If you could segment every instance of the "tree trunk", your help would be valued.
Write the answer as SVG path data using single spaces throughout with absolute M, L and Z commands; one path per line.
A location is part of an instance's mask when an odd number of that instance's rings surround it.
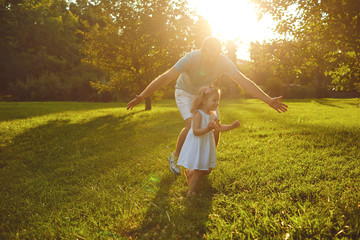
M 319 72 L 316 75 L 315 73 L 316 79 L 316 91 L 315 89 L 316 98 L 323 98 L 328 97 L 326 85 L 325 78 L 323 74 Z
M 151 99 L 152 98 L 148 97 L 146 98 L 145 99 L 145 111 L 150 110 L 151 110 Z

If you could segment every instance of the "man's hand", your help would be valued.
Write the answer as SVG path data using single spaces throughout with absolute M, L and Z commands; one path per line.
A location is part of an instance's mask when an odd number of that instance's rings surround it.
M 279 113 L 284 112 L 286 112 L 288 107 L 287 105 L 279 101 L 282 99 L 282 96 L 278 97 L 271 98 L 271 99 L 268 104 L 268 105 L 274 109 Z
M 136 95 L 134 99 L 129 102 L 127 106 L 127 110 L 131 109 L 129 110 L 131 110 L 143 100 L 143 96 L 139 95 Z

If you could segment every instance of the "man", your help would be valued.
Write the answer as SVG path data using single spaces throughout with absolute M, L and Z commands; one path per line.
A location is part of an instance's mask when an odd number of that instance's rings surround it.
M 180 174 L 180 169 L 175 162 L 180 153 L 183 144 L 188 132 L 191 127 L 192 115 L 190 111 L 193 99 L 198 90 L 203 87 L 211 86 L 218 76 L 222 74 L 226 74 L 242 87 L 246 91 L 253 96 L 263 101 L 280 113 L 286 112 L 288 106 L 280 102 L 282 97 L 271 98 L 265 93 L 252 81 L 245 77 L 242 73 L 238 71 L 234 63 L 225 56 L 221 54 L 221 42 L 216 38 L 212 37 L 208 37 L 203 42 L 200 50 L 195 50 L 188 53 L 177 62 L 174 66 L 150 83 L 140 95 L 136 95 L 136 97 L 127 104 L 127 109 L 131 109 L 154 92 L 160 89 L 176 79 L 177 81 L 175 88 L 175 97 L 178 108 L 185 122 L 185 127 L 181 131 L 178 138 L 175 152 L 172 153 L 169 158 L 170 170 L 175 174 Z M 219 140 L 219 133 L 214 131 L 216 145 Z M 217 110 L 217 115 L 219 115 Z

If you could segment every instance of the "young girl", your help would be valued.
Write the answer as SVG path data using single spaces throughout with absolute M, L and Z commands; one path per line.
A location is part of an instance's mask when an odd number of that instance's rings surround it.
M 188 133 L 179 156 L 177 164 L 188 169 L 184 171 L 189 187 L 188 195 L 192 195 L 196 194 L 195 190 L 201 176 L 210 174 L 213 168 L 216 167 L 216 148 L 213 131 L 215 129 L 220 132 L 228 131 L 239 126 L 239 121 L 235 121 L 230 125 L 221 125 L 215 112 L 218 107 L 220 96 L 220 90 L 213 87 L 207 87 L 201 89 L 193 102 L 193 105 L 191 111 L 193 113 L 191 129 Z

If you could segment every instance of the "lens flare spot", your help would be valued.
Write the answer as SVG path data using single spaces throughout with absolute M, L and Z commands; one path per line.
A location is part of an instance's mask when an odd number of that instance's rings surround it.
M 160 177 L 156 174 L 152 173 L 150 173 L 146 179 L 142 182 L 142 187 L 146 190 L 152 192 L 156 192 L 158 189 L 157 183 L 160 181 Z
M 149 174 L 149 179 L 153 182 L 157 182 L 161 179 L 160 178 L 158 175 L 154 174 L 150 173 L 152 174 Z

